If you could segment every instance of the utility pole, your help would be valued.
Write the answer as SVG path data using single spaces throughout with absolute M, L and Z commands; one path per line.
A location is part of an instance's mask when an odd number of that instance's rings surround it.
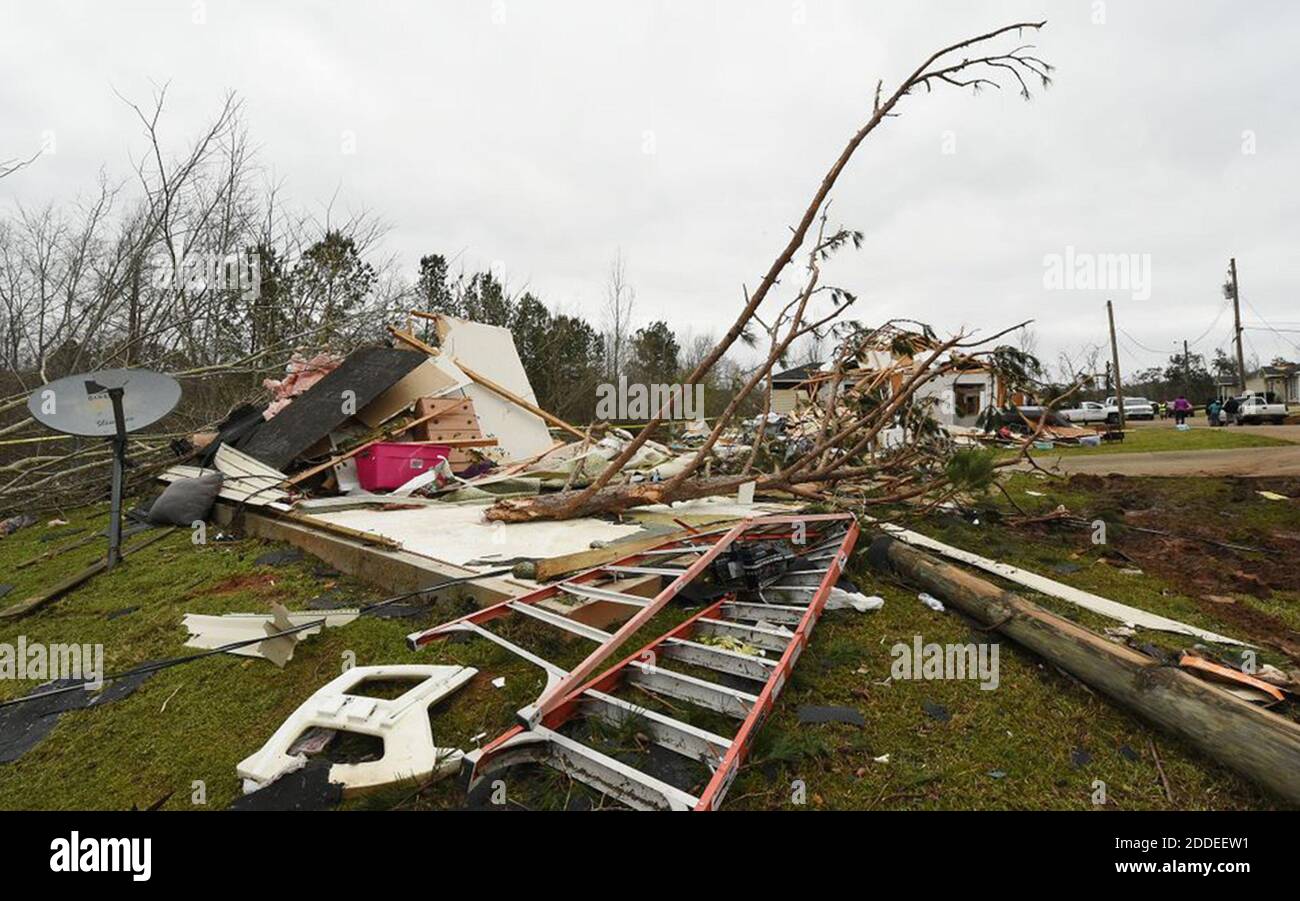
M 1189 346 L 1188 341 L 1184 338 L 1184 352 L 1183 359 L 1184 381 L 1184 394 L 1190 393 L 1190 365 Z
M 1121 429 L 1125 427 L 1125 411 L 1119 363 L 1118 350 L 1112 302 L 1108 300 L 1107 307 L 1112 355 L 1112 367 L 1118 414 L 1118 423 Z
M 1246 375 L 1242 343 L 1242 329 L 1240 312 L 1237 268 L 1235 258 L 1230 259 L 1230 278 L 1232 299 L 1234 307 L 1236 352 L 1238 375 L 1238 386 L 1241 393 L 1246 392 Z

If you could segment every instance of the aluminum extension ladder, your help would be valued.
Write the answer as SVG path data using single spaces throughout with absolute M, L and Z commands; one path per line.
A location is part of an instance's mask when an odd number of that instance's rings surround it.
M 858 537 L 857 521 L 849 513 L 748 519 L 728 529 L 700 533 L 646 550 L 408 637 L 413 649 L 455 632 L 478 634 L 544 670 L 547 685 L 536 701 L 519 712 L 521 722 L 465 758 L 470 789 L 510 767 L 525 763 L 545 763 L 635 809 L 711 810 L 719 807 L 753 741 L 801 654 Z M 622 660 L 597 673 L 607 658 L 707 569 L 718 556 L 738 542 L 790 541 L 798 561 L 771 584 L 761 585 L 752 597 L 729 592 Z M 593 717 L 617 725 L 634 718 L 652 743 L 707 766 L 712 776 L 698 797 L 562 733 L 564 724 L 581 717 Z M 484 627 L 485 622 L 516 614 L 596 643 L 598 647 L 572 670 L 565 670 Z M 637 686 L 655 695 L 683 702 L 740 721 L 730 738 L 614 696 L 622 686 Z M 608 602 L 638 609 L 614 633 L 577 621 L 538 604 L 556 596 Z M 651 599 L 616 590 L 621 579 L 641 574 L 673 579 Z M 749 686 L 748 690 L 665 668 L 659 661 L 676 661 L 722 674 Z M 695 640 L 704 637 L 730 637 L 763 652 L 758 656 Z M 670 565 L 684 557 L 694 558 L 684 567 Z

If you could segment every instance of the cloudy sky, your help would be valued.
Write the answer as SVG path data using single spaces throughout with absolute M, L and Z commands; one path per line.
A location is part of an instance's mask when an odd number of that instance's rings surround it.
M 165 130 L 181 146 L 215 112 L 227 90 L 243 96 L 260 166 L 303 209 L 367 208 L 392 225 L 383 247 L 411 270 L 422 253 L 458 254 L 468 268 L 490 267 L 553 304 L 598 319 L 610 261 L 622 249 L 641 321 L 664 317 L 682 332 L 720 332 L 783 244 L 829 164 L 868 115 L 876 79 L 892 84 L 935 48 L 1013 21 L 1047 19 L 1034 43 L 1058 69 L 1055 86 L 1026 104 L 1011 90 L 974 95 L 951 88 L 913 97 L 863 146 L 833 193 L 833 221 L 864 231 L 864 248 L 837 258 L 826 277 L 860 295 L 855 315 L 867 322 L 908 315 L 947 331 L 965 327 L 988 331 L 1034 317 L 1040 357 L 1106 341 L 1104 300 L 1115 299 L 1125 369 L 1153 365 L 1187 338 L 1200 353 L 1228 346 L 1232 320 L 1219 291 L 1230 256 L 1238 258 L 1249 355 L 1300 357 L 1300 103 L 1300 4 L 1284 1 L 1103 0 L 836 2 L 832 0 L 474 0 L 416 3 L 167 2 L 65 3 L 6 3 L 0 40 L 0 158 L 25 156 L 52 140 L 53 151 L 0 184 L 0 205 L 68 202 L 92 188 L 99 169 L 124 178 L 142 140 L 138 124 L 114 91 L 147 103 L 156 84 L 170 83 Z M 1123 253 L 1150 260 L 1150 290 L 1048 290 L 1044 262 L 1069 248 L 1077 255 Z

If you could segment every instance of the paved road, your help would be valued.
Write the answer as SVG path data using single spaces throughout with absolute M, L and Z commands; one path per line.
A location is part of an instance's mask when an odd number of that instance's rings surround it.
M 1237 449 L 1132 453 L 1113 453 L 1054 457 L 1049 453 L 1039 454 L 1039 463 L 1049 468 L 1057 465 L 1065 473 L 1112 474 L 1138 476 L 1300 476 L 1300 443 L 1293 446 Z

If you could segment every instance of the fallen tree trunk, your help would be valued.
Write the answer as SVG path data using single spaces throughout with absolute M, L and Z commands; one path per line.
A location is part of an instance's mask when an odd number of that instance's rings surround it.
M 756 481 L 763 490 L 790 490 L 792 486 L 785 483 L 768 483 L 761 479 L 756 480 L 751 476 L 727 476 L 694 479 L 671 491 L 668 482 L 644 482 L 608 487 L 599 491 L 583 509 L 586 516 L 621 513 L 636 507 L 691 500 L 709 496 L 733 494 L 746 482 Z M 501 499 L 485 512 L 487 520 L 514 523 L 558 518 L 567 505 L 572 502 L 571 492 L 560 492 L 553 494 Z
M 887 536 L 872 543 L 867 555 L 873 565 L 893 571 L 1040 656 L 1250 780 L 1294 804 L 1300 804 L 1300 725 L 1242 700 L 1177 668 L 1169 667 L 1054 614 L 1017 595 Z

